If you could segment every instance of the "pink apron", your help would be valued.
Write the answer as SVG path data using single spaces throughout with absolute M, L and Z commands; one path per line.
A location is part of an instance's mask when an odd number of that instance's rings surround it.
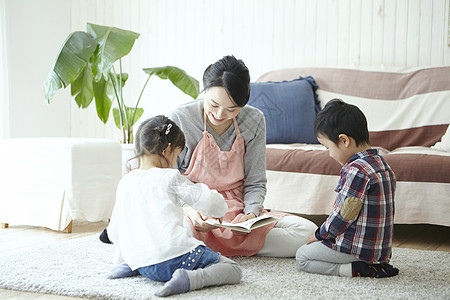
M 240 133 L 236 120 L 232 119 L 236 132 L 236 138 L 229 152 L 221 151 L 215 142 L 214 138 L 206 129 L 206 116 L 205 116 L 203 137 L 196 147 L 193 153 L 187 170 L 184 174 L 194 183 L 200 182 L 206 184 L 209 188 L 214 189 L 223 195 L 228 206 L 228 210 L 223 219 L 228 222 L 237 223 L 243 215 L 244 205 L 243 201 L 244 165 L 244 157 L 245 149 L 244 140 Z M 276 223 L 261 227 L 244 236 L 235 236 L 230 229 L 217 228 L 208 232 L 200 232 L 194 229 L 192 222 L 188 218 L 194 237 L 202 241 L 213 250 L 219 252 L 226 256 L 251 256 L 258 252 L 264 245 L 265 237 L 269 231 L 274 227 Z M 263 210 L 263 214 L 268 212 Z

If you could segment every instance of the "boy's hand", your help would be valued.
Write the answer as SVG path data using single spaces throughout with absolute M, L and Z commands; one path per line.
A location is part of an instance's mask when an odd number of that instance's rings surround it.
M 313 235 L 309 236 L 306 242 L 307 245 L 317 241 L 319 240 L 315 237 L 314 233 Z

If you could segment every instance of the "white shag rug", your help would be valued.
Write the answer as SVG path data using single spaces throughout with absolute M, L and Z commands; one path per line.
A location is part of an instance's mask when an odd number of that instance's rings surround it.
M 391 263 L 400 269 L 400 274 L 395 277 L 381 279 L 363 278 L 348 278 L 311 274 L 299 271 L 294 258 L 235 257 L 243 269 L 243 278 L 240 284 L 208 288 L 170 297 L 176 299 L 306 299 L 383 299 L 450 299 L 450 253 L 417 250 L 401 248 L 394 248 Z M 109 262 L 112 256 L 113 246 L 101 243 L 97 235 L 66 241 L 55 245 L 6 256 L 0 257 L 0 288 L 95 299 L 160 299 L 152 294 L 163 285 L 140 276 L 136 277 L 112 280 L 106 279 L 105 275 L 112 266 Z

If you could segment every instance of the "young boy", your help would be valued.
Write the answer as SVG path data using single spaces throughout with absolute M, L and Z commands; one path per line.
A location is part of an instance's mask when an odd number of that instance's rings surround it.
M 398 275 L 398 269 L 388 264 L 391 257 L 393 232 L 394 206 L 394 197 L 396 182 L 395 175 L 384 159 L 378 154 L 378 150 L 372 149 L 369 143 L 369 135 L 365 116 L 356 106 L 348 104 L 339 99 L 333 99 L 325 105 L 323 109 L 317 116 L 314 123 L 314 130 L 319 142 L 329 150 L 329 155 L 343 166 L 340 172 L 340 180 L 336 190 L 337 196 L 333 206 L 333 211 L 327 219 L 297 252 L 296 258 L 301 270 L 312 273 L 353 277 L 359 276 L 380 278 Z

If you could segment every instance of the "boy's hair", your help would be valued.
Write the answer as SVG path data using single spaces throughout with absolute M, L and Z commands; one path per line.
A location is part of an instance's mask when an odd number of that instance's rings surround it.
M 203 77 L 203 90 L 213 87 L 223 87 L 236 104 L 240 107 L 242 107 L 246 105 L 249 99 L 250 93 L 250 76 L 249 71 L 243 61 L 232 56 L 225 56 L 213 64 L 209 65 L 204 72 Z
M 329 101 L 321 111 L 317 115 L 314 122 L 314 132 L 316 136 L 322 135 L 326 137 L 337 145 L 339 141 L 339 134 L 345 134 L 355 140 L 357 146 L 361 144 L 370 144 L 369 139 L 369 135 L 366 118 L 362 112 L 357 106 L 346 103 L 340 99 L 335 98 Z
M 146 154 L 154 154 L 163 156 L 162 152 L 170 144 L 171 151 L 178 147 L 182 149 L 185 147 L 185 136 L 179 127 L 171 120 L 163 115 L 159 115 L 148 119 L 141 123 L 136 133 L 135 140 L 135 156 L 129 160 L 134 159 Z

